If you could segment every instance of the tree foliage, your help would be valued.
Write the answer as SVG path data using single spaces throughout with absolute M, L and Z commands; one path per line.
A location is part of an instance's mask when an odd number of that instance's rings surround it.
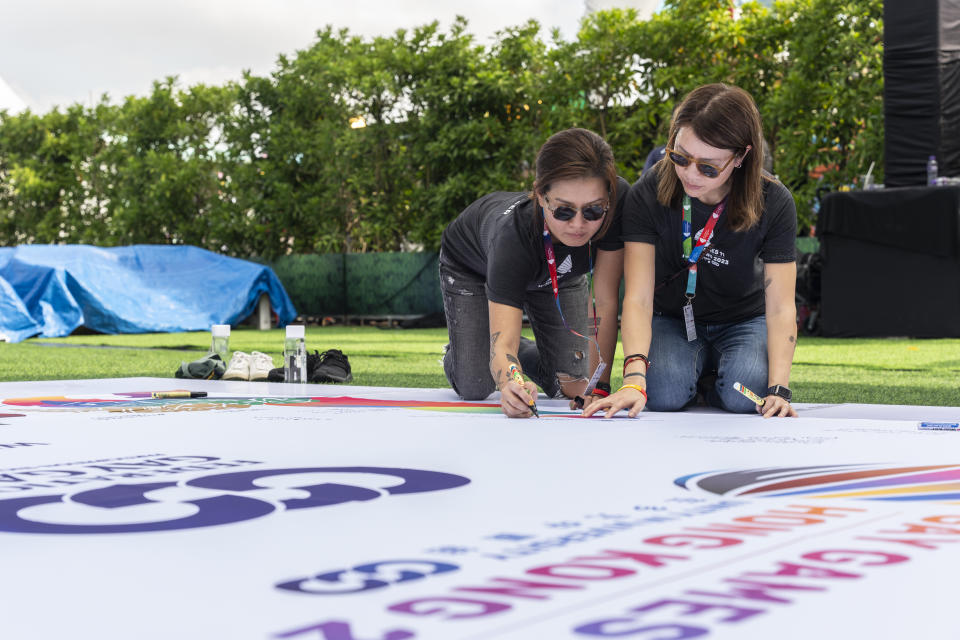
M 664 140 L 673 105 L 688 91 L 706 82 L 728 82 L 749 90 L 759 105 L 779 177 L 794 192 L 803 225 L 814 223 L 811 211 L 817 186 L 851 184 L 876 160 L 875 178 L 882 181 L 882 0 L 784 0 L 769 8 L 751 2 L 734 8 L 728 0 L 668 0 L 665 10 L 642 22 L 628 9 L 588 14 L 573 41 L 543 32 L 535 21 L 505 28 L 487 45 L 477 43 L 461 18 L 445 32 L 435 23 L 368 40 L 327 26 L 309 48 L 281 58 L 268 78 L 246 74 L 242 80 L 222 86 L 180 87 L 174 77 L 156 82 L 150 95 L 111 104 L 105 96 L 94 106 L 75 105 L 41 114 L 0 115 L 0 244 L 64 242 L 115 245 L 137 243 L 189 243 L 231 255 L 269 259 L 289 253 L 358 252 L 437 247 L 443 227 L 472 200 L 487 191 L 529 189 L 536 150 L 551 133 L 571 126 L 590 127 L 613 145 L 621 175 L 632 181 L 637 177 L 649 150 Z

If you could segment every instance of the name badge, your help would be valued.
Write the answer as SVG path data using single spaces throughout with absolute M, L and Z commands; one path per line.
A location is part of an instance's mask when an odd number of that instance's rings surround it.
M 606 368 L 606 363 L 600 358 L 597 366 L 584 391 L 584 396 L 589 396 L 594 391 L 599 380 Z
M 687 304 L 683 306 L 683 315 L 688 341 L 693 341 L 697 339 L 693 308 L 692 307 L 692 300 L 689 298 Z

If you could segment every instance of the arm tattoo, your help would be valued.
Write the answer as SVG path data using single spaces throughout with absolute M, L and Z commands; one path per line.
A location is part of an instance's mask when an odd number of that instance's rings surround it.
M 512 354 L 508 353 L 506 355 L 506 359 L 510 362 L 516 364 L 519 368 L 520 366 L 520 362 L 516 356 Z
M 635 373 L 631 373 L 623 375 L 623 378 L 626 378 L 636 376 L 646 378 L 646 377 L 645 373 L 637 372 L 633 372 Z
M 789 335 L 791 336 L 788 336 L 788 340 L 792 343 L 794 343 L 796 340 L 794 336 L 793 335 Z
M 495 382 L 497 390 L 501 390 L 502 378 L 502 369 L 499 369 L 495 377 Z
M 490 360 L 492 361 L 494 357 L 495 353 L 495 349 L 496 343 L 500 336 L 501 332 L 496 332 L 490 335 Z

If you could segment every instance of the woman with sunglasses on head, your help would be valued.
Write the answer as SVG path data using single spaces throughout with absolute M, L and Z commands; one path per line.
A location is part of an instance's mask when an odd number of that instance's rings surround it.
M 624 385 L 619 391 L 589 406 L 586 416 L 602 410 L 609 416 L 625 408 L 633 418 L 646 406 L 657 411 L 677 411 L 695 403 L 702 374 L 716 371 L 715 383 L 703 393 L 706 404 L 734 412 L 760 412 L 764 417 L 797 415 L 790 403 L 789 379 L 796 339 L 795 264 L 796 211 L 792 196 L 784 186 L 762 170 L 762 132 L 759 111 L 749 94 L 734 86 L 712 84 L 699 87 L 685 97 L 672 119 L 665 158 L 633 184 L 623 217 L 626 289 L 623 311 Z M 733 387 L 738 382 L 764 399 L 760 406 Z
M 461 398 L 480 401 L 499 388 L 503 413 L 511 417 L 529 417 L 534 409 L 538 385 L 551 398 L 583 396 L 599 361 L 610 364 L 616 348 L 619 288 L 623 270 L 623 246 L 620 240 L 620 218 L 630 184 L 617 176 L 612 150 L 599 135 L 584 129 L 569 129 L 550 136 L 537 154 L 535 183 L 532 192 L 495 192 L 469 205 L 443 232 L 439 268 L 449 341 L 443 361 L 446 378 Z M 609 392 L 609 370 L 604 368 L 594 391 L 582 400 L 586 404 Z M 524 311 L 528 317 L 536 342 L 520 337 Z M 593 275 L 593 297 L 585 276 Z M 517 382 L 525 373 L 531 381 Z M 592 337 L 594 325 L 598 328 L 596 340 Z

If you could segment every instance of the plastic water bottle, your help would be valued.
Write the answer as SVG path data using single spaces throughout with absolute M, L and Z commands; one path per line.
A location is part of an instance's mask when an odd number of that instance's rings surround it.
M 926 166 L 927 178 L 927 184 L 930 186 L 936 186 L 938 175 L 938 166 L 936 158 L 934 155 L 930 155 Z
M 286 330 L 283 355 L 284 367 L 284 381 L 290 383 L 303 383 L 307 381 L 306 366 L 305 327 L 301 325 L 287 325 Z
M 212 340 L 209 354 L 216 354 L 220 356 L 221 360 L 226 364 L 228 360 L 229 348 L 230 325 L 226 324 L 216 324 L 211 327 Z

